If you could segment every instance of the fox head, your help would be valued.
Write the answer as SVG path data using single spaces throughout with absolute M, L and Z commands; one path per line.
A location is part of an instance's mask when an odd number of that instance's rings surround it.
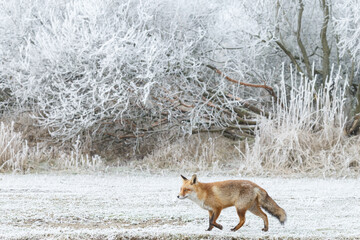
M 197 180 L 197 176 L 194 174 L 190 180 L 189 180 L 185 177 L 182 175 L 181 176 L 183 180 L 183 184 L 181 187 L 179 195 L 176 197 L 180 199 L 185 199 L 189 197 L 191 199 L 196 198 L 196 186 L 198 181 Z

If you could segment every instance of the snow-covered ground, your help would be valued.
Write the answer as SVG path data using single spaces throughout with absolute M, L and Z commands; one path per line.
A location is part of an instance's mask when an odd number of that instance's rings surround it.
M 261 231 L 263 224 L 262 220 L 248 212 L 245 225 L 238 231 L 234 233 L 229 230 L 239 222 L 234 208 L 225 209 L 220 216 L 218 222 L 224 226 L 224 230 L 215 229 L 211 232 L 204 231 L 208 226 L 208 213 L 189 200 L 177 200 L 177 195 L 182 181 L 179 176 L 151 176 L 147 174 L 75 175 L 68 174 L 58 175 L 0 175 L 0 239 L 120 239 L 125 237 L 157 239 L 180 238 L 213 238 L 217 239 L 237 237 L 248 238 L 307 238 L 311 239 L 348 238 L 360 238 L 360 179 L 347 179 L 343 180 L 323 179 L 248 178 L 266 189 L 279 205 L 287 211 L 288 220 L 283 227 L 275 218 L 269 216 L 269 231 L 265 233 Z M 232 178 L 208 177 L 198 176 L 200 181 L 207 182 Z

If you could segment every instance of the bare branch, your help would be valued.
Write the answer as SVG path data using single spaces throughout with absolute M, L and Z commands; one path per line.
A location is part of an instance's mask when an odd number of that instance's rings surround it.
M 278 40 L 274 42 L 284 51 L 284 52 L 290 59 L 293 64 L 294 64 L 296 68 L 299 72 L 303 73 L 303 71 L 299 64 L 297 63 L 296 59 L 292 53 L 286 48 L 284 44 L 283 44 Z
M 252 84 L 238 81 L 233 79 L 229 77 L 224 75 L 221 71 L 214 67 L 210 65 L 205 65 L 209 68 L 213 70 L 217 73 L 225 77 L 225 79 L 226 79 L 231 82 L 245 86 L 250 87 L 258 88 L 262 88 L 268 91 L 271 96 L 277 101 L 277 97 L 272 87 L 268 86 L 265 83 L 264 85 Z

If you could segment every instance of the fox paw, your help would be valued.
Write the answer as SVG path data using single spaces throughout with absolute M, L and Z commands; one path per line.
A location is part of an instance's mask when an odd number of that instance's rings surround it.
M 236 227 L 235 227 L 230 230 L 234 232 L 237 231 Z
M 206 231 L 211 231 L 212 229 L 212 227 L 208 227 L 210 228 L 206 229 Z
M 267 232 L 268 230 L 268 228 L 264 227 L 262 230 L 262 231 Z

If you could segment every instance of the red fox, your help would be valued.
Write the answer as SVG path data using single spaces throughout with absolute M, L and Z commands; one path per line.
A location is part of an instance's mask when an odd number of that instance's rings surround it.
M 268 231 L 268 220 L 267 215 L 263 212 L 261 208 L 265 209 L 269 213 L 278 219 L 283 225 L 287 218 L 286 213 L 268 194 L 265 190 L 253 182 L 244 180 L 232 180 L 209 183 L 202 183 L 197 180 L 197 176 L 194 174 L 190 180 L 181 175 L 183 180 L 183 184 L 177 197 L 180 199 L 184 199 L 188 198 L 196 203 L 201 207 L 209 212 L 209 226 L 207 231 L 211 231 L 215 227 L 221 230 L 224 228 L 216 222 L 223 208 L 234 206 L 240 219 L 239 223 L 233 228 L 230 230 L 236 231 L 244 225 L 245 221 L 245 214 L 247 210 L 262 218 L 264 222 L 264 226 L 263 231 Z

